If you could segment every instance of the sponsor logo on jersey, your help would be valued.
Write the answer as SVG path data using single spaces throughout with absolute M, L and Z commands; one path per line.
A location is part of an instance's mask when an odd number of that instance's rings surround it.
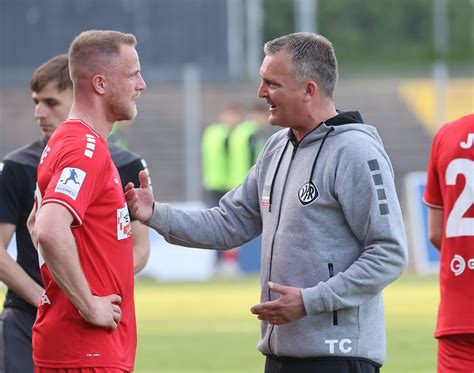
M 325 344 L 327 344 L 329 348 L 329 353 L 334 355 L 337 348 L 341 353 L 347 354 L 351 352 L 352 351 L 352 347 L 351 346 L 352 342 L 350 339 L 344 338 L 346 339 L 336 340 L 338 339 L 325 340 Z
M 301 204 L 304 205 L 308 205 L 319 197 L 319 192 L 317 188 L 313 183 L 312 181 L 306 183 L 299 189 L 298 194 L 298 198 Z
M 86 176 L 85 172 L 78 168 L 64 168 L 58 181 L 54 192 L 62 193 L 70 197 L 71 199 L 76 200 L 83 183 Z
M 450 266 L 451 271 L 453 272 L 455 276 L 459 276 L 464 272 L 466 268 L 466 263 L 469 270 L 474 270 L 474 258 L 471 258 L 466 261 L 461 255 L 456 254 L 451 261 Z
M 117 209 L 117 239 L 120 240 L 125 239 L 131 236 L 131 222 L 129 213 L 126 203 L 123 208 Z

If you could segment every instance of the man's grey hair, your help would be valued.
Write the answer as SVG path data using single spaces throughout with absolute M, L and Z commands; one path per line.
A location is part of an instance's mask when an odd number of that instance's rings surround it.
M 265 55 L 270 56 L 280 53 L 286 53 L 291 58 L 295 77 L 295 82 L 299 84 L 309 79 L 311 79 L 315 81 L 327 97 L 332 98 L 338 77 L 338 66 L 334 48 L 329 40 L 322 36 L 317 34 L 305 32 L 300 32 L 283 36 L 267 42 L 264 46 Z

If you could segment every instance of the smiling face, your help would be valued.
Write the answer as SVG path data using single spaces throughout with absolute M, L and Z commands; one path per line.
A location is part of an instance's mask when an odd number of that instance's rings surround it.
M 305 102 L 305 83 L 296 84 L 294 74 L 292 70 L 292 62 L 290 58 L 287 54 L 282 52 L 274 55 L 267 55 L 264 59 L 260 69 L 261 83 L 258 92 L 258 96 L 265 99 L 270 106 L 269 122 L 273 125 L 285 127 L 298 128 L 306 124 L 304 120 L 307 115 L 308 108 Z
M 138 55 L 136 49 L 130 45 L 123 45 L 114 68 L 107 74 L 109 89 L 107 94 L 107 98 L 110 114 L 113 121 L 117 121 L 130 120 L 134 119 L 137 113 L 136 100 L 139 96 L 141 91 L 147 87 L 141 75 L 141 70 Z
M 58 126 L 67 118 L 73 99 L 72 89 L 66 89 L 62 91 L 58 90 L 56 81 L 51 81 L 42 89 L 38 92 L 32 92 L 32 96 L 35 106 L 34 117 L 43 134 L 46 139 L 49 139 Z

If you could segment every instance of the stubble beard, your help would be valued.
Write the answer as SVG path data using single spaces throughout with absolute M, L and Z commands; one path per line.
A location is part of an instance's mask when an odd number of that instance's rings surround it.
M 114 121 L 118 121 L 131 120 L 136 117 L 137 113 L 136 105 L 132 102 L 120 96 L 120 94 L 115 93 L 110 106 L 112 115 L 113 115 Z

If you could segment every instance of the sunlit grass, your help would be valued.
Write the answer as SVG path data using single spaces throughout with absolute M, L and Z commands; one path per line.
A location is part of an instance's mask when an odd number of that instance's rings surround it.
M 145 280 L 138 281 L 135 292 L 138 326 L 138 347 L 136 365 L 136 372 L 141 373 L 157 372 L 162 373 L 183 372 L 203 373 L 207 372 L 246 373 L 263 371 L 264 357 L 255 349 L 259 336 L 259 323 L 249 310 L 251 306 L 259 302 L 259 281 L 257 277 L 249 277 L 230 280 L 219 280 L 197 283 L 161 283 Z M 436 342 L 433 337 L 439 296 L 436 276 L 423 277 L 405 276 L 385 290 L 385 310 L 387 330 L 387 361 L 382 371 L 395 373 L 410 372 L 436 372 Z M 3 298 L 5 289 L 1 288 L 0 293 Z

